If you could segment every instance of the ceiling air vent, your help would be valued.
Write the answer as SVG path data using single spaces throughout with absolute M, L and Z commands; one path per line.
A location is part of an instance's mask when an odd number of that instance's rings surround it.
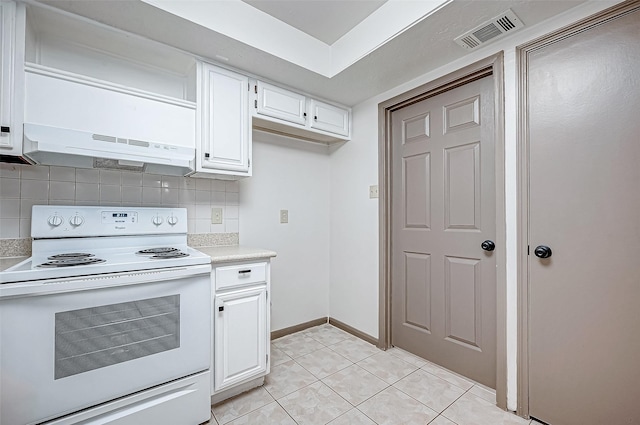
M 483 23 L 475 28 L 456 38 L 454 41 L 467 50 L 472 50 L 489 41 L 500 37 L 508 33 L 514 32 L 524 26 L 521 20 L 509 9 L 492 19 Z

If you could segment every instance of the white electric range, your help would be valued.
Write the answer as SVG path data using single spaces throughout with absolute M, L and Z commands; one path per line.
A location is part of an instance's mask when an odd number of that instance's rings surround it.
M 185 208 L 34 206 L 32 213 L 32 257 L 0 273 L 0 423 L 13 424 L 142 424 L 193 425 L 207 421 L 211 415 L 209 406 L 211 315 L 210 257 L 187 246 L 187 217 Z

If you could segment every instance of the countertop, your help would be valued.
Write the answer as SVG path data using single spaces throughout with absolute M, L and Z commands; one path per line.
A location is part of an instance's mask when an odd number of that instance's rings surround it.
M 0 257 L 0 272 L 2 272 L 16 264 L 28 258 L 30 258 L 26 256 L 22 256 L 18 257 Z
M 227 262 L 232 262 L 245 261 L 257 259 L 265 259 L 277 256 L 277 253 L 273 251 L 262 249 L 236 245 L 230 246 L 198 247 L 194 247 L 194 248 L 212 257 L 212 264 Z

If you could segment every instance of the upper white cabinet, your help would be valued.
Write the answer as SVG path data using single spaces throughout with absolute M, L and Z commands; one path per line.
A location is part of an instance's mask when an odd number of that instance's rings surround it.
M 0 156 L 4 161 L 21 162 L 22 148 L 23 95 L 24 85 L 24 74 L 23 70 L 25 41 L 25 6 L 11 1 L 1 1 L 0 6 L 0 131 Z
M 257 103 L 254 105 L 256 109 L 256 113 L 262 115 L 302 125 L 304 126 L 306 122 L 306 97 L 302 95 L 258 80 L 255 89 L 257 96 Z
M 257 80 L 252 82 L 254 88 L 253 125 L 255 129 L 283 134 L 310 141 L 325 143 L 331 143 L 349 140 L 351 136 L 351 112 L 350 108 L 324 102 L 290 90 Z
M 348 109 L 342 108 L 316 100 L 312 99 L 309 101 L 312 117 L 310 124 L 311 128 L 326 131 L 348 137 L 350 128 L 350 112 Z
M 208 177 L 222 179 L 234 179 L 251 176 L 251 117 L 249 113 L 249 80 L 246 76 L 206 63 L 198 63 L 197 125 L 196 170 L 195 177 Z

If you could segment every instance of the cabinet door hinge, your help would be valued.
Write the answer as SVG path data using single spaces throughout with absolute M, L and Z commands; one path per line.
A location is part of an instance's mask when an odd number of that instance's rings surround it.
M 258 92 L 257 85 L 255 85 L 254 88 L 255 94 L 259 93 Z
M 266 354 L 266 361 L 268 364 L 269 360 L 269 356 L 270 355 Z
M 257 109 L 258 108 L 257 104 L 257 100 L 254 100 L 254 108 Z
M 250 168 L 251 164 L 251 159 L 248 159 L 248 165 Z

